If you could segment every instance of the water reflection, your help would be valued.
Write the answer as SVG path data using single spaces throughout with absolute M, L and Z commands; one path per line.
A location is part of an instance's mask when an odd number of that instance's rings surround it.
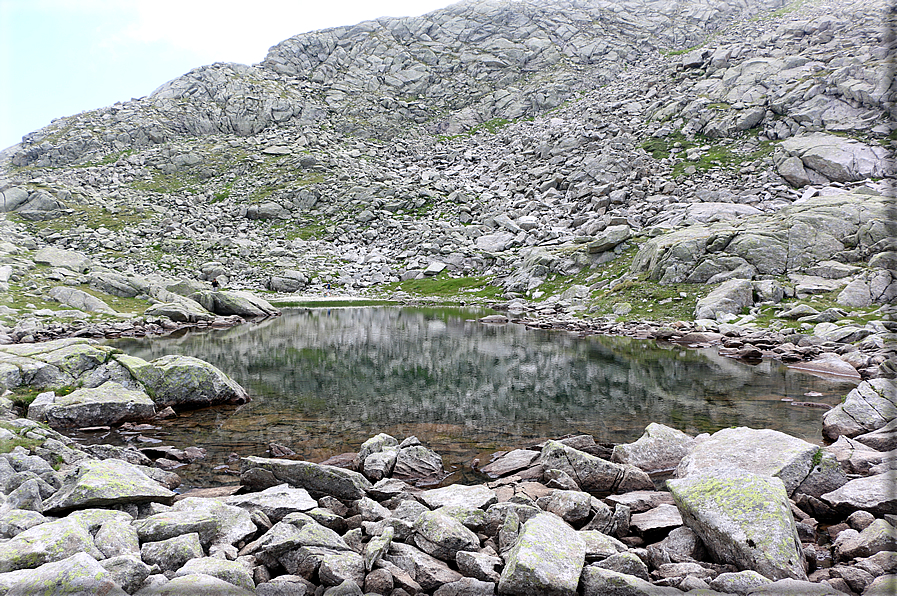
M 356 451 L 362 441 L 382 430 L 400 438 L 414 434 L 439 452 L 448 464 L 463 467 L 477 456 L 485 462 L 495 449 L 526 446 L 544 438 L 586 432 L 605 444 L 635 440 L 650 422 L 661 422 L 693 434 L 734 426 L 773 428 L 817 443 L 821 441 L 821 410 L 789 406 L 782 398 L 838 403 L 853 384 L 829 381 L 789 370 L 770 361 L 752 367 L 717 355 L 714 350 L 693 350 L 652 341 L 610 337 L 581 338 L 565 333 L 529 329 L 519 325 L 483 325 L 472 321 L 479 313 L 471 311 L 395 308 L 349 308 L 289 312 L 278 318 L 225 330 L 188 333 L 169 339 L 119 340 L 114 345 L 146 360 L 173 353 L 194 356 L 213 362 L 247 388 L 254 400 L 238 408 L 216 408 L 187 413 L 164 425 L 157 434 L 165 443 L 181 448 L 196 444 L 211 450 L 206 464 L 177 471 L 197 485 L 234 480 L 209 471 L 230 453 L 262 455 L 270 441 L 289 446 L 304 458 L 318 461 L 340 452 Z M 101 439 L 110 443 L 121 439 L 115 434 Z M 810 391 L 821 392 L 823 397 L 804 397 Z

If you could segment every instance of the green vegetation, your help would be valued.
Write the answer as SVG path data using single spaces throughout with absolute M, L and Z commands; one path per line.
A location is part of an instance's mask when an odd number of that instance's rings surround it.
M 165 174 L 161 172 L 154 172 L 151 180 L 140 180 L 129 183 L 134 189 L 148 192 L 169 193 L 180 191 L 194 191 L 194 186 L 200 182 L 195 176 L 183 174 L 180 177 L 173 174 Z
M 673 167 L 672 173 L 675 178 L 684 175 L 687 167 L 693 166 L 699 171 L 707 171 L 713 167 L 734 168 L 767 156 L 773 152 L 774 146 L 773 141 L 758 141 L 759 147 L 752 152 L 741 152 L 736 149 L 745 143 L 745 138 L 756 137 L 758 130 L 751 130 L 734 139 L 711 139 L 701 135 L 696 135 L 692 138 L 685 137 L 680 131 L 662 138 L 651 138 L 639 145 L 658 160 L 670 157 L 672 149 L 676 148 L 677 163 Z M 684 159 L 686 151 L 696 147 L 707 147 L 694 162 Z M 725 104 L 711 104 L 710 107 L 715 105 L 719 106 Z
M 34 401 L 39 394 L 50 390 L 45 388 L 35 388 L 28 386 L 16 388 L 9 397 L 15 406 L 25 409 Z M 61 387 L 51 389 L 58 396 L 64 396 L 69 394 L 76 390 L 76 387 L 70 386 Z
M 385 292 L 403 291 L 413 295 L 452 299 L 478 298 L 489 299 L 500 299 L 504 290 L 499 287 L 490 284 L 491 279 L 485 276 L 471 277 L 452 277 L 444 272 L 435 276 L 401 282 L 395 282 L 382 285 Z
M 149 215 L 132 208 L 126 208 L 119 210 L 110 210 L 100 205 L 74 205 L 72 213 L 55 219 L 43 221 L 29 221 L 15 214 L 9 214 L 8 218 L 24 225 L 29 232 L 35 234 L 42 230 L 56 231 L 63 232 L 82 226 L 95 230 L 102 227 L 113 231 L 117 231 L 144 223 Z
M 298 300 L 284 299 L 278 300 L 277 298 L 268 300 L 271 304 L 282 308 L 328 308 L 351 307 L 386 306 L 396 305 L 401 304 L 395 301 L 384 299 L 350 299 L 346 300 L 338 299 L 315 298 L 306 300 Z

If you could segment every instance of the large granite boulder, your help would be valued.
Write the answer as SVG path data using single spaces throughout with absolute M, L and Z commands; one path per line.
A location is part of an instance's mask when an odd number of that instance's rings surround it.
M 879 378 L 861 382 L 855 389 L 850 391 L 843 402 L 823 414 L 823 435 L 833 441 L 842 435 L 850 438 L 882 428 L 897 417 L 897 383 L 892 379 Z
M 65 268 L 77 273 L 84 273 L 88 271 L 92 265 L 91 260 L 87 256 L 80 252 L 61 249 L 53 247 L 44 247 L 36 252 L 34 258 L 34 263 L 57 267 Z
M 684 592 L 675 588 L 655 585 L 643 579 L 633 575 L 605 569 L 596 564 L 591 564 L 583 570 L 582 579 L 583 596 L 681 596 Z
M 166 317 L 174 322 L 193 323 L 204 321 L 211 321 L 215 319 L 215 315 L 205 309 L 195 301 L 187 299 L 183 299 L 176 302 L 167 302 L 154 304 L 145 310 L 144 315 L 152 317 Z
M 291 513 L 300 512 L 306 512 L 317 507 L 318 503 L 311 497 L 305 489 L 292 487 L 285 483 L 256 492 L 232 496 L 223 500 L 226 504 L 240 507 L 249 511 L 258 510 L 266 514 L 270 520 L 276 523 Z
M 101 366 L 108 361 L 115 350 L 111 347 L 97 345 L 94 341 L 81 338 L 68 338 L 53 341 L 29 344 L 17 344 L 0 346 L 0 385 L 9 389 L 24 385 L 40 388 L 48 388 L 55 389 L 73 385 L 86 374 Z
M 116 314 L 116 311 L 109 306 L 106 302 L 82 290 L 66 286 L 57 286 L 50 289 L 48 295 L 51 299 L 66 305 L 72 308 L 91 313 Z
M 116 583 L 114 574 L 108 571 L 86 552 L 77 552 L 59 561 L 42 564 L 33 569 L 26 569 L 0 574 L 0 593 L 12 595 L 62 594 L 79 595 L 127 596 L 127 593 Z
M 694 441 L 692 437 L 676 429 L 655 423 L 650 423 L 646 428 L 643 435 L 634 443 L 616 445 L 613 450 L 611 461 L 620 463 L 633 465 L 647 472 L 675 469 L 686 454 Z
M 141 596 L 251 596 L 256 592 L 233 584 L 229 582 L 204 573 L 192 573 L 177 577 L 163 584 L 141 591 Z
M 413 541 L 420 549 L 437 558 L 447 561 L 454 561 L 458 551 L 477 551 L 479 547 L 479 539 L 473 532 L 456 519 L 439 511 L 429 511 L 420 515 L 414 524 L 414 530 Z
M 895 488 L 897 484 L 897 470 L 891 470 L 884 473 L 854 479 L 835 490 L 821 495 L 820 499 L 828 504 L 838 512 L 845 516 L 855 511 L 863 510 L 878 515 L 892 514 L 897 513 L 897 492 Z
M 445 487 L 423 491 L 417 497 L 432 509 L 447 506 L 457 506 L 484 510 L 498 501 L 497 496 L 495 492 L 484 485 L 466 485 L 455 484 Z
M 211 291 L 204 290 L 190 295 L 189 298 L 195 301 L 208 311 L 220 315 L 235 315 L 247 318 L 264 317 L 279 314 L 279 310 L 263 299 L 248 292 L 231 290 Z
M 667 481 L 685 524 L 697 534 L 716 561 L 733 564 L 743 570 L 753 570 L 773 580 L 788 578 L 807 580 L 802 549 L 785 486 L 780 479 L 730 468 L 704 470 L 684 478 Z
M 780 478 L 783 482 L 789 495 L 806 479 L 814 467 L 814 460 L 821 448 L 805 441 L 777 431 L 766 429 L 757 430 L 744 427 L 722 429 L 704 440 L 696 441 L 688 454 L 681 461 L 676 472 L 677 478 L 685 478 L 695 474 L 701 474 L 710 469 L 723 470 L 741 470 L 757 474 Z
M 215 557 L 204 557 L 191 560 L 175 572 L 175 578 L 197 574 L 204 574 L 227 582 L 252 593 L 255 589 L 255 585 L 246 565 L 238 561 L 232 561 Z
M 174 498 L 175 494 L 150 478 L 134 465 L 115 459 L 106 460 L 85 460 L 68 474 L 61 488 L 43 503 L 44 513 L 55 513 L 69 510 L 147 502 L 169 502 Z
M 550 596 L 574 596 L 585 561 L 586 543 L 575 531 L 556 515 L 548 513 L 540 513 L 523 524 L 518 540 L 506 557 L 507 564 L 502 572 L 497 593 L 504 595 L 523 595 L 544 594 Z
M 694 315 L 696 319 L 717 319 L 727 315 L 736 315 L 741 314 L 743 309 L 753 305 L 753 287 L 749 279 L 732 279 L 723 283 L 697 302 Z
M 541 456 L 541 462 L 544 470 L 558 470 L 565 473 L 576 482 L 583 491 L 594 493 L 626 492 L 633 490 L 650 490 L 654 488 L 653 483 L 645 472 L 634 466 L 627 464 L 616 464 L 573 448 L 556 441 L 548 440 L 543 448 Z
M 882 177 L 893 173 L 893 166 L 887 163 L 888 152 L 885 148 L 872 145 L 868 145 L 852 139 L 821 133 L 815 133 L 787 138 L 780 146 L 788 155 L 800 158 L 804 166 L 813 170 L 832 181 L 846 182 L 875 177 Z
M 38 525 L 24 531 L 7 541 L 0 543 L 0 573 L 23 569 L 29 569 L 68 558 L 81 552 L 93 559 L 103 559 L 103 555 L 96 547 L 87 525 L 78 519 L 63 518 L 59 520 Z
M 241 460 L 241 473 L 244 484 L 259 486 L 260 483 L 269 482 L 267 488 L 284 482 L 320 495 L 330 495 L 341 499 L 354 500 L 363 498 L 372 485 L 363 475 L 346 469 L 303 461 L 253 457 L 246 457 Z
M 180 408 L 184 409 L 204 407 L 213 405 L 246 403 L 250 399 L 245 390 L 218 368 L 202 360 L 188 356 L 174 355 L 163 356 L 150 362 L 132 356 L 116 355 L 116 361 L 127 369 L 134 378 L 141 383 L 154 402 L 160 407 L 170 406 L 176 409 Z
M 113 381 L 107 381 L 98 387 L 92 388 L 83 388 L 63 396 L 57 396 L 51 392 L 40 394 L 47 397 L 37 399 L 28 407 L 28 418 L 46 423 L 55 428 L 87 427 L 105 425 L 113 425 L 128 421 L 143 421 L 153 419 L 156 414 L 155 405 L 152 399 L 144 393 L 128 389 Z

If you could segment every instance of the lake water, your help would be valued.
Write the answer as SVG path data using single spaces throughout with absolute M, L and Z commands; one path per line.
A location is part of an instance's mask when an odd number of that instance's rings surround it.
M 694 435 L 733 426 L 775 429 L 820 444 L 822 409 L 791 406 L 784 399 L 837 404 L 855 384 L 824 379 L 794 371 L 768 360 L 754 366 L 717 355 L 715 349 L 692 350 L 673 344 L 606 336 L 579 337 L 565 332 L 530 329 L 520 325 L 484 325 L 473 320 L 483 312 L 459 309 L 382 308 L 290 310 L 280 317 L 223 330 L 191 331 L 167 338 L 117 340 L 112 343 L 127 353 L 150 360 L 170 353 L 199 357 L 218 366 L 246 388 L 254 400 L 240 407 L 220 407 L 186 412 L 139 434 L 116 431 L 77 437 L 85 441 L 148 446 L 159 443 L 180 448 L 196 445 L 208 449 L 208 458 L 176 470 L 190 487 L 236 482 L 238 463 L 228 462 L 229 454 L 264 456 L 270 442 L 286 445 L 306 460 L 319 461 L 343 452 L 357 451 L 363 441 L 381 431 L 401 439 L 413 435 L 442 455 L 447 468 L 455 471 L 452 481 L 477 479 L 469 464 L 476 457 L 485 465 L 494 451 L 525 446 L 569 434 L 590 434 L 602 444 L 630 442 L 638 438 L 650 422 L 662 423 Z

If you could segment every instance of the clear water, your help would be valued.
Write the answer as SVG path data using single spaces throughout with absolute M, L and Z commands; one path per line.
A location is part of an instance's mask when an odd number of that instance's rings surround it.
M 214 363 L 243 385 L 254 398 L 249 404 L 191 411 L 137 434 L 112 431 L 78 437 L 86 441 L 149 446 L 158 442 L 180 448 L 196 445 L 208 449 L 208 458 L 176 470 L 190 487 L 237 482 L 230 471 L 239 468 L 227 456 L 264 455 L 270 441 L 292 448 L 301 458 L 317 462 L 339 453 L 356 451 L 363 441 L 381 431 L 401 439 L 413 435 L 441 454 L 448 469 L 456 470 L 451 482 L 475 479 L 471 460 L 487 463 L 494 451 L 530 446 L 547 438 L 586 433 L 605 445 L 636 440 L 650 422 L 660 422 L 694 435 L 736 425 L 775 429 L 821 444 L 821 409 L 791 406 L 785 399 L 837 404 L 854 383 L 828 380 L 793 371 L 769 360 L 753 366 L 717 355 L 715 349 L 694 350 L 667 343 L 606 336 L 579 337 L 565 332 L 536 330 L 519 325 L 484 325 L 473 320 L 483 312 L 456 309 L 344 308 L 287 311 L 282 317 L 223 330 L 193 331 L 169 338 L 116 340 L 113 344 L 130 354 L 149 360 L 168 354 L 191 355 Z

